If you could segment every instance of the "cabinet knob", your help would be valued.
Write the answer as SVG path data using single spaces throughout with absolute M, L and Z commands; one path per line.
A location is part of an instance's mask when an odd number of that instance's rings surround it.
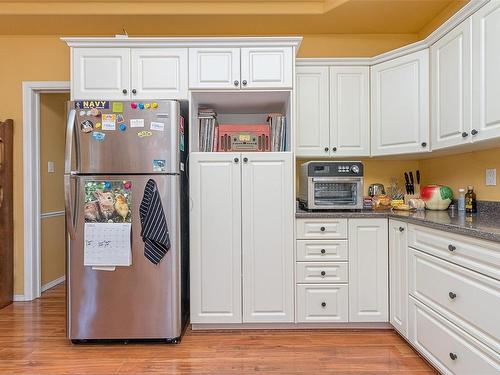
M 478 134 L 478 130 L 474 129 L 472 129 L 471 134 L 474 136 Z
M 456 360 L 457 358 L 457 354 L 456 354 L 452 352 L 450 352 L 449 355 L 452 360 Z
M 337 150 L 337 147 L 333 147 L 332 150 L 334 152 L 338 151 Z
M 399 227 L 399 231 L 402 232 L 405 230 L 404 227 Z
M 242 83 L 243 86 L 246 86 L 247 85 L 247 81 L 245 80 L 243 80 Z
M 326 228 L 322 226 L 320 229 L 320 231 L 324 232 L 326 229 Z
M 247 163 L 248 162 L 248 158 L 246 157 L 244 157 L 243 160 L 244 163 Z
M 425 148 L 427 145 L 427 143 L 426 142 L 422 142 L 421 145 L 421 146 Z
M 128 90 L 127 89 L 123 89 L 122 92 L 123 94 L 127 94 Z
M 448 250 L 452 252 L 456 250 L 456 247 L 454 245 L 450 244 L 448 246 Z
M 321 305 L 322 307 L 326 307 L 326 302 L 322 302 Z
M 137 90 L 136 89 L 132 89 L 132 93 L 135 94 L 137 93 Z
M 239 162 L 239 158 L 234 158 L 234 162 L 237 163 Z
M 330 151 L 329 150 L 329 147 L 325 147 L 324 150 L 326 152 Z
M 464 138 L 468 137 L 469 134 L 467 132 L 463 132 L 462 135 L 463 139 Z
M 234 81 L 234 86 L 238 86 L 239 85 L 239 81 L 237 80 Z
M 326 274 L 326 272 L 325 271 L 321 271 L 321 276 L 325 276 Z
M 326 250 L 325 249 L 321 249 L 320 253 L 321 251 L 321 254 L 325 254 L 326 252 Z
M 453 292 L 449 292 L 449 295 L 450 299 L 454 299 L 458 296 Z

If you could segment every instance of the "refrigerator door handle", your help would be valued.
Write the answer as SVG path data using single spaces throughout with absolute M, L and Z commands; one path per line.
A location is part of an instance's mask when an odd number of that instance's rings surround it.
M 76 109 L 71 109 L 68 116 L 66 132 L 65 159 L 65 173 L 70 175 L 72 164 L 72 158 L 73 140 L 75 123 L 76 115 Z
M 69 175 L 64 175 L 64 181 L 65 203 L 65 210 L 66 216 L 67 230 L 69 234 L 71 240 L 74 240 L 76 235 L 76 224 L 75 220 L 76 216 L 73 211 L 74 207 L 78 207 L 79 188 L 79 184 L 77 180 L 75 192 L 75 202 L 72 201 L 71 192 L 71 181 L 72 177 Z

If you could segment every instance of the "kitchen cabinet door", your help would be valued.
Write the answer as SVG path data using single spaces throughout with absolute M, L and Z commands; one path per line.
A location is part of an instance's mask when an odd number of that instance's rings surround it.
M 479 10 L 472 17 L 473 31 L 473 129 L 471 133 L 473 141 L 485 140 L 500 137 L 500 29 L 500 1 L 491 1 Z
M 297 123 L 296 132 L 297 136 L 295 152 L 297 156 L 304 157 L 329 156 L 329 139 L 330 135 L 329 114 L 329 74 L 328 67 L 315 67 L 317 66 L 306 67 L 300 66 L 296 68 L 296 93 Z
M 330 154 L 333 156 L 370 156 L 370 130 L 369 75 L 369 67 L 330 67 Z
M 241 171 L 240 154 L 226 153 L 190 153 L 190 196 L 191 200 L 190 225 L 190 304 L 192 323 L 242 323 L 241 308 Z
M 471 19 L 469 18 L 435 43 L 431 48 L 431 130 L 432 138 L 431 145 L 433 150 L 470 142 L 471 138 L 472 113 L 471 105 L 472 97 L 471 84 L 472 80 L 471 57 Z
M 388 322 L 388 219 L 349 219 L 349 322 Z
M 294 217 L 293 172 L 293 157 L 291 153 L 243 153 L 242 158 L 242 233 L 243 279 L 243 322 L 294 322 L 294 280 L 293 269 L 294 237 L 293 233 Z
M 194 89 L 240 89 L 240 48 L 189 48 L 189 88 Z
M 408 331 L 408 256 L 407 225 L 406 223 L 393 220 L 389 220 L 389 263 L 390 317 L 390 322 L 397 331 L 406 338 Z
M 187 99 L 188 95 L 188 52 L 187 48 L 155 48 L 151 49 L 145 48 L 135 48 L 131 50 L 131 99 Z
M 245 89 L 276 88 L 292 88 L 293 76 L 293 47 L 255 47 L 251 48 L 241 48 L 241 87 Z
M 371 71 L 371 155 L 386 155 L 425 152 L 429 151 L 429 50 L 426 49 L 372 66 Z
M 130 48 L 72 48 L 72 69 L 71 90 L 72 100 L 92 99 L 113 100 L 126 100 L 130 98 Z

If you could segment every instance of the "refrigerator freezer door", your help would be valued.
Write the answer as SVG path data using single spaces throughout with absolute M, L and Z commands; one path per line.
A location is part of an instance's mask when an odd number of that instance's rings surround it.
M 147 102 L 111 101 L 95 101 L 94 100 L 68 102 L 68 121 L 75 117 L 74 126 L 68 126 L 68 130 L 73 130 L 75 137 L 66 136 L 66 154 L 67 162 L 66 166 L 75 165 L 71 169 L 72 174 L 140 174 L 179 173 L 179 125 L 180 109 L 179 102 L 162 100 Z
M 68 335 L 71 340 L 96 339 L 165 339 L 176 338 L 181 335 L 180 275 L 179 176 L 138 176 L 115 175 L 111 176 L 71 176 L 72 182 L 80 187 L 70 190 L 78 192 L 77 208 L 74 212 L 75 218 L 75 239 L 70 239 L 67 256 L 68 266 Z M 85 186 L 91 181 L 130 181 L 132 185 L 131 198 L 131 209 L 132 231 L 131 237 L 132 251 L 132 266 L 116 267 L 115 271 L 96 270 L 89 266 L 84 266 L 84 213 Z M 139 216 L 139 208 L 143 195 L 145 186 L 150 177 L 156 181 L 162 201 L 170 234 L 171 247 L 159 265 L 154 265 L 144 255 L 144 244 L 140 236 L 141 228 Z M 72 194 L 73 203 L 76 197 Z

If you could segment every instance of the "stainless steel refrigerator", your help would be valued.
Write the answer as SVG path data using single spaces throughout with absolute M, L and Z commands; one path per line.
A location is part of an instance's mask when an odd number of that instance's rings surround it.
M 156 100 L 130 102 L 118 101 L 84 100 L 68 102 L 65 167 L 65 193 L 67 233 L 67 318 L 68 338 L 74 342 L 105 339 L 129 340 L 134 339 L 159 339 L 178 343 L 189 313 L 188 259 L 189 250 L 188 237 L 187 180 L 184 170 L 187 153 L 187 102 Z M 117 223 L 130 221 L 130 246 L 131 264 L 125 266 L 101 265 L 101 267 L 88 265 L 86 225 L 93 222 Z M 153 179 L 160 195 L 170 239 L 170 249 L 157 266 L 145 257 L 139 210 L 146 183 Z M 104 191 L 106 187 L 113 189 L 114 185 L 120 187 L 108 193 Z M 103 186 L 102 191 L 96 191 L 96 187 Z M 101 201 L 101 196 L 106 196 L 107 201 Z

